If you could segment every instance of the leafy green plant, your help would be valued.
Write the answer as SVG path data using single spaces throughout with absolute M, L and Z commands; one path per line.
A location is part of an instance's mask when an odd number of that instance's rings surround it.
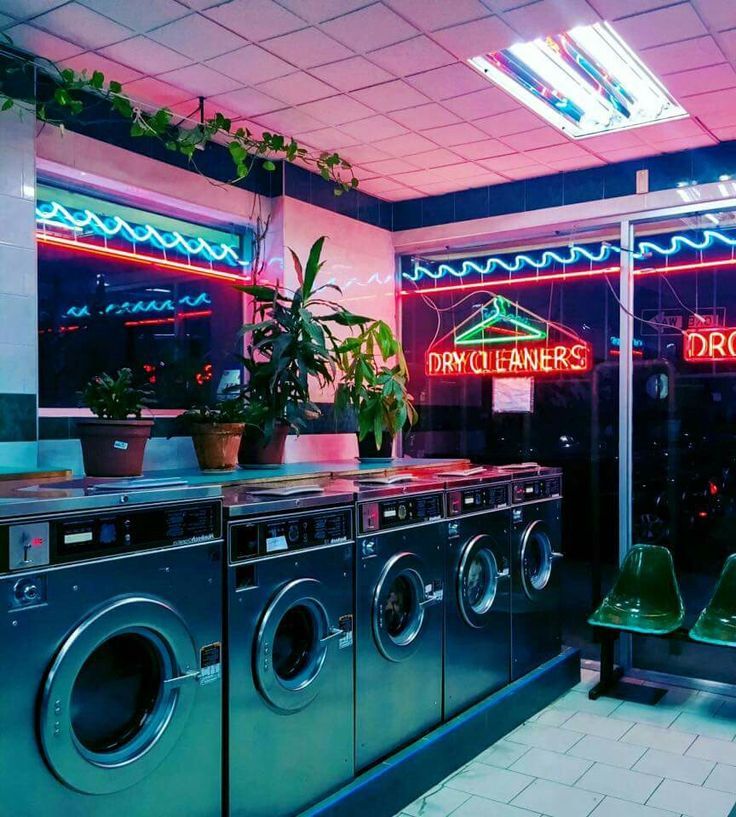
M 255 304 L 254 321 L 243 326 L 240 334 L 247 337 L 246 351 L 241 359 L 249 377 L 243 393 L 246 399 L 247 423 L 261 431 L 266 442 L 271 438 L 277 424 L 287 424 L 298 432 L 304 428 L 308 420 L 319 416 L 319 409 L 310 398 L 310 378 L 316 378 L 322 387 L 335 379 L 337 351 L 341 342 L 333 330 L 338 326 L 348 327 L 366 325 L 370 320 L 352 313 L 319 294 L 329 289 L 340 292 L 339 288 L 331 284 L 316 286 L 317 277 L 324 264 L 321 257 L 325 239 L 323 235 L 312 245 L 306 263 L 302 264 L 295 252 L 291 250 L 299 287 L 291 292 L 264 285 L 238 286 L 239 290 L 253 297 Z
M 0 111 L 8 111 L 20 102 L 34 106 L 37 119 L 61 126 L 82 115 L 86 109 L 94 109 L 97 118 L 104 116 L 104 108 L 130 121 L 130 136 L 152 138 L 162 143 L 168 150 L 185 155 L 196 171 L 195 151 L 216 140 L 226 145 L 234 167 L 233 183 L 246 177 L 260 158 L 264 170 L 274 172 L 277 166 L 274 160 L 300 161 L 313 167 L 325 180 L 333 182 L 335 196 L 357 187 L 359 183 L 352 170 L 352 166 L 337 153 L 329 151 L 313 152 L 299 145 L 296 140 L 278 133 L 263 132 L 260 138 L 246 127 L 234 127 L 232 121 L 219 111 L 206 118 L 200 110 L 200 122 L 196 124 L 177 122 L 173 112 L 166 107 L 149 111 L 125 94 L 121 83 L 107 78 L 100 70 L 76 72 L 69 68 L 62 68 L 50 59 L 15 51 L 11 38 L 0 32 Z
M 245 423 L 247 416 L 246 406 L 240 396 L 224 399 L 212 405 L 205 405 L 195 406 L 187 410 L 177 417 L 181 420 L 189 424 L 230 424 Z
M 117 420 L 124 420 L 130 418 L 140 419 L 143 408 L 152 403 L 152 390 L 134 387 L 133 374 L 130 368 L 121 368 L 115 377 L 103 373 L 92 378 L 85 387 L 82 394 L 83 403 L 99 418 Z
M 384 432 L 394 436 L 401 432 L 405 426 L 415 424 L 418 417 L 412 398 L 407 389 L 409 374 L 401 344 L 385 322 L 379 320 L 363 326 L 361 333 L 343 341 L 338 348 L 338 362 L 342 377 L 336 392 L 335 407 L 338 412 L 345 412 L 349 406 L 353 407 L 357 414 L 359 440 L 363 440 L 371 434 L 375 438 L 376 448 L 380 448 Z M 393 360 L 393 365 L 386 365 Z

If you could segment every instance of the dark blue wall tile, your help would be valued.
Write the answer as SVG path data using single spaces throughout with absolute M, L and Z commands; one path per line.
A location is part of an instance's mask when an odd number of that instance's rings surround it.
M 312 174 L 304 168 L 291 164 L 287 164 L 284 170 L 284 191 L 285 195 L 304 201 L 309 202 L 311 196 L 310 189 Z
M 455 193 L 449 193 L 447 194 L 432 196 L 421 199 L 422 208 L 421 212 L 422 226 L 431 226 L 456 221 L 455 208 Z
M 610 198 L 634 194 L 636 191 L 636 174 L 637 170 L 645 166 L 643 161 L 638 160 L 634 161 L 621 162 L 603 167 L 604 185 L 604 198 Z
M 605 176 L 603 168 L 593 168 L 586 170 L 563 174 L 564 203 L 567 204 L 598 200 L 604 198 Z
M 358 220 L 358 202 L 357 191 L 351 190 L 342 193 L 341 195 L 336 197 L 336 211 L 341 214 L 349 217 Z M 332 194 L 334 198 L 334 185 L 331 185 L 333 189 Z
M 457 192 L 455 195 L 455 217 L 456 221 L 460 221 L 486 217 L 489 215 L 489 187 L 479 187 Z
M 563 204 L 563 183 L 562 174 L 529 179 L 525 181 L 526 203 L 526 210 L 541 209 L 558 206 Z
M 422 226 L 422 199 L 403 200 L 393 204 L 393 230 L 401 230 L 410 229 Z
M 358 219 L 363 222 L 377 226 L 380 226 L 380 201 L 376 198 L 362 192 L 358 189 L 355 193 L 358 204 Z
M 684 181 L 688 182 L 693 179 L 693 166 L 691 154 L 687 151 L 648 158 L 645 163 L 649 170 L 649 189 L 653 191 L 677 187 L 678 182 Z
M 705 183 L 718 181 L 721 175 L 727 175 L 736 178 L 736 142 L 729 142 L 710 147 L 691 151 L 693 179 L 701 183 Z
M 525 186 L 523 181 L 506 183 L 489 187 L 489 215 L 498 215 L 524 211 L 525 207 Z
M 334 212 L 338 211 L 338 198 L 334 193 L 335 188 L 334 184 L 323 179 L 313 173 L 310 186 L 311 193 L 310 198 L 310 202 L 315 205 Z
M 391 230 L 396 229 L 394 226 L 394 208 L 392 203 L 384 200 L 378 200 L 380 213 L 379 218 L 379 226 L 385 229 Z

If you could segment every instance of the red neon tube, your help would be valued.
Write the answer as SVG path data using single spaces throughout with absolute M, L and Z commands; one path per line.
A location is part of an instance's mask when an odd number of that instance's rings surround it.
M 151 319 L 145 319 L 125 321 L 123 326 L 130 327 L 147 326 L 173 324 L 177 318 L 183 320 L 197 318 L 208 317 L 212 315 L 212 310 L 197 311 L 182 313 L 174 317 L 170 317 Z

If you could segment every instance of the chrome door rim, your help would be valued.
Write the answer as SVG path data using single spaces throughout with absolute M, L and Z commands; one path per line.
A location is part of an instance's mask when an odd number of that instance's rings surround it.
M 91 794 L 108 794 L 128 788 L 149 775 L 167 756 L 178 740 L 187 722 L 196 694 L 197 653 L 193 639 L 183 620 L 174 609 L 162 601 L 144 597 L 124 597 L 102 608 L 88 617 L 65 639 L 46 676 L 39 711 L 39 735 L 45 757 L 54 774 L 65 784 L 78 791 Z M 161 687 L 155 708 L 136 736 L 114 752 L 94 752 L 84 746 L 75 733 L 71 715 L 71 701 L 75 683 L 84 664 L 95 651 L 112 638 L 132 633 L 147 639 L 160 660 L 162 669 Z M 192 682 L 167 686 L 166 682 L 191 673 Z
M 545 590 L 549 583 L 551 577 L 553 564 L 553 550 L 550 536 L 543 522 L 537 520 L 527 527 L 522 537 L 520 552 L 520 563 L 519 567 L 523 589 L 528 598 L 533 599 L 535 595 Z M 533 579 L 528 576 L 525 567 L 527 549 L 533 538 L 537 538 L 542 544 L 542 564 L 537 578 Z
M 492 548 L 493 540 L 488 534 L 479 534 L 467 542 L 463 549 L 457 572 L 457 595 L 459 609 L 462 617 L 469 626 L 480 629 L 488 624 L 488 615 L 491 611 L 497 595 L 499 576 L 498 564 Z M 479 609 L 467 602 L 468 568 L 474 558 L 482 559 L 490 577 L 487 590 L 485 592 Z

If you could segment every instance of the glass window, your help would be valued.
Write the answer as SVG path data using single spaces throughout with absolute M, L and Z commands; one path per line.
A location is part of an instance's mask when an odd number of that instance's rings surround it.
M 41 407 L 78 407 L 82 388 L 93 375 L 128 367 L 154 391 L 154 408 L 184 408 L 213 398 L 214 392 L 240 380 L 241 370 L 233 354 L 242 317 L 242 298 L 233 286 L 248 281 L 252 234 L 194 224 L 56 188 L 39 186 L 37 208 L 39 291 L 39 401 Z

